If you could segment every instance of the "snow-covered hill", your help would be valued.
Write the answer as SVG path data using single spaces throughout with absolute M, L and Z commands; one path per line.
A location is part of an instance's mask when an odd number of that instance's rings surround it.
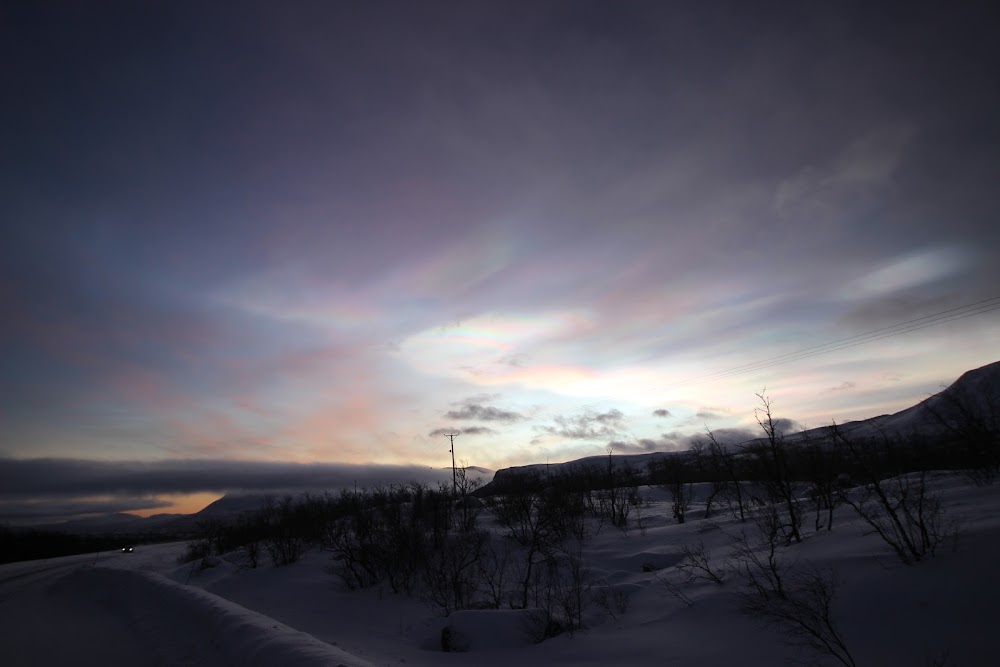
M 853 439 L 879 438 L 884 435 L 892 438 L 913 436 L 946 437 L 972 425 L 982 425 L 996 432 L 1000 429 L 1000 361 L 964 373 L 949 387 L 911 407 L 895 413 L 837 425 L 841 433 Z M 492 486 L 486 487 L 486 493 L 498 485 L 509 483 L 519 477 L 534 479 L 607 472 L 609 463 L 618 470 L 628 468 L 641 473 L 647 469 L 649 462 L 662 459 L 666 456 L 683 455 L 683 452 L 655 452 L 635 455 L 598 455 L 556 464 L 535 464 L 505 468 L 497 471 Z M 790 444 L 831 442 L 833 426 L 824 426 L 798 432 L 785 434 L 783 439 Z M 739 445 L 751 445 L 765 441 L 758 439 L 744 442 Z
M 705 521 L 697 504 L 686 524 L 671 519 L 670 501 L 661 491 L 645 489 L 643 523 L 625 533 L 608 525 L 588 536 L 578 553 L 589 601 L 602 591 L 614 601 L 607 610 L 590 601 L 584 611 L 584 629 L 535 644 L 517 633 L 516 617 L 503 611 L 463 612 L 450 619 L 436 615 L 420 596 L 394 595 L 385 586 L 348 592 L 329 571 L 330 555 L 313 549 L 298 563 L 279 568 L 240 569 L 238 553 L 211 560 L 208 568 L 175 563 L 184 543 L 140 547 L 132 554 L 115 553 L 0 566 L 0 645 L 6 666 L 97 662 L 111 666 L 139 664 L 295 664 L 507 667 L 511 666 L 584 667 L 681 665 L 767 667 L 818 658 L 788 646 L 779 633 L 738 610 L 739 580 L 730 573 L 719 584 L 701 579 L 688 583 L 679 567 L 685 546 L 702 544 L 712 563 L 722 571 L 736 537 L 752 527 L 723 512 Z M 932 474 L 930 483 L 949 519 L 960 519 L 964 528 L 954 549 L 945 544 L 935 557 L 910 568 L 899 563 L 846 505 L 837 508 L 832 532 L 807 530 L 802 543 L 779 549 L 778 556 L 790 573 L 810 566 L 836 572 L 838 584 L 830 611 L 857 665 L 925 665 L 983 667 L 995 665 L 995 629 L 1000 623 L 995 555 L 1000 547 L 1000 486 L 975 487 L 955 473 Z M 442 653 L 441 635 L 446 625 L 463 634 L 464 653 Z M 668 583 L 682 586 L 683 598 L 671 593 Z M 480 523 L 503 533 L 485 514 Z M 837 664 L 821 657 L 816 664 Z

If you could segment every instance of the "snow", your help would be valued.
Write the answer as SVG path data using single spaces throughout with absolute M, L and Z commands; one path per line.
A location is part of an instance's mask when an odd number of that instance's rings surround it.
M 280 568 L 239 569 L 234 558 L 215 559 L 211 568 L 176 565 L 184 543 L 139 547 L 131 554 L 109 553 L 0 566 L 0 654 L 4 665 L 52 664 L 331 665 L 638 665 L 691 664 L 715 666 L 767 667 L 814 658 L 784 644 L 779 634 L 739 612 L 734 599 L 739 584 L 730 577 L 721 585 L 703 581 L 681 586 L 691 605 L 670 594 L 662 580 L 681 582 L 678 564 L 684 544 L 703 543 L 713 559 L 723 560 L 741 524 L 726 515 L 703 521 L 696 505 L 685 524 L 676 524 L 661 490 L 642 489 L 650 504 L 642 508 L 646 527 L 624 533 L 608 525 L 584 543 L 582 555 L 588 581 L 627 596 L 627 607 L 613 616 L 593 605 L 584 612 L 584 629 L 533 644 L 522 630 L 525 611 L 464 611 L 440 618 L 417 596 L 394 595 L 386 588 L 347 592 L 330 572 L 328 555 L 310 550 L 298 564 Z M 867 535 L 849 507 L 838 508 L 832 533 L 807 531 L 803 542 L 782 551 L 790 563 L 836 568 L 840 585 L 834 603 L 834 615 L 858 665 L 922 665 L 947 656 L 941 664 L 971 667 L 997 664 L 995 628 L 1000 627 L 1000 573 L 994 564 L 1000 545 L 1000 485 L 976 488 L 957 475 L 940 473 L 930 480 L 951 516 L 962 517 L 963 527 L 956 549 L 944 548 L 933 558 L 910 567 L 897 563 L 875 535 Z M 447 626 L 466 651 L 442 653 L 441 632 Z
M 130 562 L 128 553 L 95 561 L 94 556 L 56 559 L 42 563 L 22 563 L 4 568 L 0 582 L 5 594 L 0 602 L 4 629 L 24 631 L 4 633 L 4 665 L 76 663 L 84 655 L 88 664 L 241 665 L 341 665 L 345 667 L 368 667 L 372 664 L 297 630 L 196 587 L 180 584 L 151 570 L 174 564 L 179 545 L 151 548 L 145 557 Z M 50 579 L 44 587 L 29 584 Z
M 529 646 L 535 643 L 530 632 L 537 627 L 543 618 L 543 612 L 538 609 L 508 610 L 491 610 L 459 610 L 449 615 L 446 627 L 448 650 L 461 652 L 470 651 L 492 651 Z M 444 638 L 441 645 L 444 649 Z

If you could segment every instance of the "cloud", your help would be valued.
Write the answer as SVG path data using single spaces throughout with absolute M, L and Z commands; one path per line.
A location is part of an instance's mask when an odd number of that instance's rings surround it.
M 904 291 L 921 288 L 960 272 L 970 266 L 970 255 L 964 251 L 955 247 L 941 247 L 928 249 L 895 257 L 885 261 L 865 275 L 847 284 L 841 291 L 841 296 L 846 300 L 881 298 Z
M 553 419 L 555 426 L 536 426 L 535 429 L 542 432 L 568 439 L 585 440 L 595 440 L 616 437 L 625 427 L 623 413 L 615 408 L 607 412 L 601 413 L 588 412 L 584 414 L 571 417 L 558 416 Z
M 182 494 L 202 492 L 262 492 L 325 490 L 414 481 L 432 483 L 446 480 L 446 470 L 419 466 L 331 464 L 302 464 L 255 461 L 181 460 L 148 462 L 134 461 L 93 461 L 73 459 L 0 459 L 0 502 L 29 501 L 37 499 L 81 498 L 97 496 L 134 497 L 169 493 Z
M 774 427 L 777 433 L 784 435 L 797 432 L 804 430 L 802 424 L 794 420 L 786 418 L 776 418 L 774 421 Z
M 98 500 L 78 500 L 38 501 L 29 503 L 5 501 L 0 501 L 0 521 L 22 522 L 41 519 L 77 517 L 85 515 L 127 513 L 139 510 L 158 509 L 170 507 L 172 503 L 163 499 L 144 497 L 124 497 Z
M 840 384 L 836 386 L 830 387 L 824 390 L 824 393 L 830 393 L 841 392 L 851 390 L 856 387 L 856 383 L 851 381 L 845 381 Z
M 671 443 L 666 441 L 645 438 L 634 441 L 625 441 L 617 440 L 609 442 L 609 446 L 615 454 L 641 454 L 662 451 L 672 451 L 676 449 Z
M 677 431 L 672 431 L 663 434 L 655 441 L 657 448 L 669 451 L 677 451 L 690 449 L 697 444 L 705 444 L 708 440 L 708 433 L 692 433 Z M 761 432 L 747 428 L 733 427 L 727 428 L 712 429 L 711 434 L 721 445 L 737 445 L 749 442 L 762 436 Z M 645 446 L 644 441 L 640 440 L 639 444 Z M 653 449 L 643 451 L 657 451 Z
M 609 443 L 615 453 L 624 454 L 638 454 L 662 451 L 687 451 L 696 445 L 706 443 L 708 438 L 705 433 L 691 433 L 676 431 L 663 433 L 657 438 L 640 438 L 633 440 L 615 440 Z M 724 428 L 711 431 L 713 435 L 721 445 L 739 445 L 759 438 L 761 434 L 752 430 L 743 428 Z
M 526 418 L 519 413 L 500 409 L 495 407 L 479 404 L 465 404 L 460 409 L 448 411 L 444 416 L 450 419 L 466 420 L 495 421 L 505 423 L 513 423 L 524 420 Z
M 698 408 L 694 414 L 687 418 L 686 422 L 692 424 L 703 424 L 707 421 L 719 420 L 732 416 L 733 410 L 727 407 L 715 405 L 704 405 Z
M 661 408 L 662 409 L 657 409 L 652 412 L 653 416 L 658 417 L 665 418 L 671 416 L 671 412 L 669 410 Z
M 472 427 L 452 428 L 441 428 L 435 429 L 429 433 L 429 437 L 437 437 L 451 434 L 468 435 L 488 435 L 498 433 L 495 430 L 484 426 L 470 426 Z
M 520 368 L 525 366 L 525 364 L 529 357 L 526 353 L 514 353 L 512 354 L 505 355 L 496 361 L 497 364 Z
M 639 454 L 663 451 L 686 451 L 699 444 L 704 445 L 708 440 L 707 433 L 692 433 L 677 431 L 663 433 L 657 438 L 638 438 L 634 440 L 613 440 L 609 444 L 617 454 Z M 738 446 L 760 438 L 763 433 L 747 428 L 721 428 L 712 430 L 712 434 L 719 443 L 725 446 Z M 778 430 L 783 433 L 788 432 L 782 429 L 789 425 L 783 423 Z
M 479 435 L 485 435 L 494 434 L 497 432 L 495 430 L 488 427 L 482 426 L 474 426 L 472 427 L 465 427 L 461 429 L 462 434 Z
M 783 217 L 814 218 L 829 218 L 843 207 L 866 198 L 890 185 L 899 166 L 906 147 L 913 135 L 912 129 L 904 126 L 888 126 L 870 132 L 849 143 L 832 160 L 821 166 L 806 165 L 795 175 L 780 182 L 775 191 L 772 203 L 773 210 Z

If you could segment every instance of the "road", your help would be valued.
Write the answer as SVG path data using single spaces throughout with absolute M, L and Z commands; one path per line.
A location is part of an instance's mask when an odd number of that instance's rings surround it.
M 119 665 L 149 664 L 149 652 L 128 626 L 128 620 L 99 598 L 63 585 L 69 575 L 81 568 L 93 567 L 95 554 L 8 565 L 0 568 L 0 644 L 3 664 L 8 667 L 86 664 Z M 102 554 L 98 560 L 106 560 L 118 555 Z
M 162 574 L 178 570 L 177 557 L 184 547 L 183 543 L 138 547 L 135 553 L 106 552 L 95 559 L 95 554 L 0 566 L 0 663 L 3 667 L 83 665 L 122 666 L 240 665 L 244 667 L 270 667 L 274 665 L 371 667 L 371 663 L 270 618 L 195 587 L 183 585 Z M 185 566 L 177 572 L 183 578 Z

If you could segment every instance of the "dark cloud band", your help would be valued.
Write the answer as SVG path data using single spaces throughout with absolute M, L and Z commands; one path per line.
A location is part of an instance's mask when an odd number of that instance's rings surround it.
M 39 497 L 62 498 L 101 495 L 143 495 L 241 491 L 258 492 L 308 490 L 334 490 L 356 486 L 362 487 L 409 482 L 433 483 L 450 480 L 450 470 L 413 466 L 329 464 L 306 464 L 246 461 L 188 460 L 150 462 L 124 461 L 113 462 L 66 459 L 0 459 L 0 501 L 28 500 Z

